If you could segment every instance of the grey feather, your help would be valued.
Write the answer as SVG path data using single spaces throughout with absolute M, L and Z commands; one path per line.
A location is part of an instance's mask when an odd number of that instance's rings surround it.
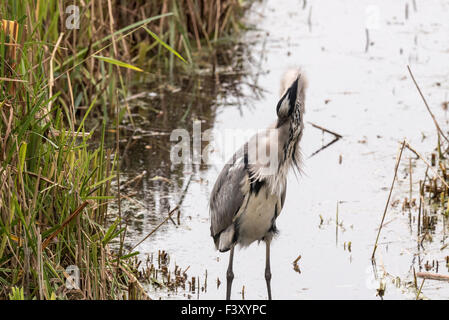
M 243 203 L 244 195 L 241 190 L 241 184 L 247 175 L 243 162 L 237 162 L 234 155 L 232 162 L 225 165 L 217 179 L 211 194 L 210 203 L 211 227 L 211 236 L 214 238 L 231 225 L 234 217 L 239 210 Z

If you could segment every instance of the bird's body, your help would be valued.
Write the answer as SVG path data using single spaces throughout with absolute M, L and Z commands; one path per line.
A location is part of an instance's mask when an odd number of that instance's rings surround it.
M 235 245 L 247 246 L 256 241 L 265 241 L 267 245 L 267 261 L 266 276 L 270 299 L 269 279 L 272 275 L 269 271 L 269 247 L 271 240 L 277 231 L 275 222 L 283 207 L 285 199 L 287 183 L 287 175 L 290 168 L 294 166 L 299 170 L 300 162 L 300 149 L 298 145 L 303 131 L 304 97 L 306 84 L 298 70 L 295 80 L 282 97 L 277 106 L 277 122 L 265 130 L 255 135 L 237 151 L 224 167 L 218 177 L 211 194 L 210 204 L 211 222 L 211 233 L 217 249 L 222 252 L 231 250 L 230 259 L 230 267 L 228 271 L 228 286 L 227 299 L 230 295 L 230 284 L 233 278 L 232 269 L 233 252 Z M 260 157 L 261 151 L 269 154 L 269 157 Z
M 212 222 L 211 227 L 211 232 L 214 238 L 217 249 L 223 252 L 229 250 L 233 245 L 238 244 L 245 247 L 256 241 L 271 238 L 276 232 L 275 220 L 282 210 L 286 189 L 286 177 L 288 162 L 280 165 L 280 174 L 275 178 L 271 176 L 257 177 L 257 165 L 251 165 L 249 160 L 251 156 L 248 152 L 248 145 L 264 139 L 269 139 L 267 130 L 251 138 L 242 148 L 235 153 L 231 161 L 225 166 L 217 179 L 212 193 L 210 205 Z

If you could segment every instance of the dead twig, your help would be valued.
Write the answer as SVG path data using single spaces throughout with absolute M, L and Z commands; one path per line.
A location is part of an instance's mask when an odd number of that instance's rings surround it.
M 343 138 L 343 136 L 337 133 L 318 125 L 311 122 L 307 122 L 311 125 L 316 128 L 332 135 L 335 137 L 334 139 L 314 152 L 309 156 L 309 158 L 313 157 L 313 156 L 327 148 L 331 145 L 338 141 L 338 140 Z
M 441 134 L 446 141 L 449 142 L 448 138 L 445 135 L 441 129 L 437 121 L 428 104 L 419 86 L 416 81 L 412 72 L 409 66 L 407 66 L 408 70 L 413 81 L 424 103 L 428 111 L 432 118 L 436 128 L 439 133 L 440 134 Z
M 330 134 L 334 135 L 335 137 L 339 139 L 343 138 L 343 136 L 337 133 L 323 127 L 318 125 L 311 122 L 307 122 L 310 124 L 314 127 Z
M 136 184 L 140 182 L 143 177 L 147 174 L 147 172 L 145 169 L 142 173 L 129 180 L 120 186 L 122 190 L 128 186 L 136 182 Z
M 299 255 L 293 262 L 293 268 L 296 272 L 301 273 L 298 263 L 298 262 L 301 258 L 301 255 Z
M 380 225 L 378 231 L 373 251 L 372 256 L 372 260 L 376 259 L 375 258 L 375 254 L 377 247 L 378 241 L 380 234 L 385 218 L 389 204 L 391 196 L 394 186 L 400 161 L 402 156 L 403 151 L 406 144 L 406 140 L 403 140 L 399 153 L 397 157 L 394 174 L 388 197 L 385 207 Z
M 0 77 L 0 81 L 13 82 L 20 82 L 25 83 L 29 82 L 27 80 L 15 79 L 10 78 Z
M 171 215 L 176 211 L 179 209 L 179 205 L 177 206 L 169 212 L 168 216 L 157 226 L 146 236 L 129 250 L 130 253 L 133 252 L 136 247 L 137 247 L 154 233 L 164 224 L 169 220 L 171 219 Z
M 420 278 L 433 280 L 444 281 L 449 281 L 449 275 L 438 274 L 434 273 L 424 272 L 418 272 L 417 271 L 416 276 Z
M 81 211 L 87 206 L 89 202 L 88 201 L 84 201 L 67 219 L 63 222 L 61 226 L 48 237 L 46 239 L 42 244 L 41 250 L 43 251 L 48 245 L 52 239 L 58 235 L 66 226 L 69 223 L 75 218 L 76 218 Z
M 310 158 L 314 156 L 325 149 L 339 140 L 339 138 L 336 138 L 334 139 L 330 142 L 311 154 L 309 157 Z

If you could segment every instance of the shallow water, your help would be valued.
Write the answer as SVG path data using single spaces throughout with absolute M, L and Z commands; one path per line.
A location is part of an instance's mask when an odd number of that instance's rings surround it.
M 424 271 L 425 262 L 439 261 L 439 273 L 448 274 L 446 263 L 447 223 L 440 213 L 431 241 L 426 240 L 418 247 L 416 208 L 404 211 L 400 207 L 410 191 L 409 157 L 413 166 L 412 183 L 413 198 L 418 198 L 419 180 L 424 179 L 425 164 L 408 151 L 404 151 L 391 201 L 400 205 L 389 206 L 376 255 L 376 270 L 372 266 L 371 255 L 389 191 L 400 141 L 405 137 L 420 153 L 428 155 L 436 147 L 436 129 L 405 67 L 410 66 L 441 126 L 445 129 L 448 119 L 441 105 L 447 98 L 449 71 L 449 3 L 445 1 L 416 1 L 416 12 L 412 1 L 377 1 L 374 8 L 371 1 L 309 1 L 303 10 L 302 1 L 287 0 L 255 2 L 247 14 L 247 23 L 256 27 L 243 36 L 244 49 L 238 52 L 238 63 L 220 73 L 218 87 L 213 76 L 200 76 L 184 80 L 182 88 L 147 93 L 140 114 L 144 118 L 164 110 L 152 122 L 142 126 L 144 130 L 131 138 L 122 167 L 126 172 L 125 180 L 147 171 L 132 200 L 123 200 L 123 212 L 129 221 L 128 246 L 137 243 L 165 218 L 169 209 L 181 202 L 179 224 L 169 221 L 136 248 L 144 259 L 147 255 L 157 257 L 158 250 L 164 250 L 170 254 L 170 269 L 176 264 L 203 284 L 207 275 L 207 290 L 193 294 L 180 289 L 176 292 L 149 286 L 150 297 L 159 298 L 224 299 L 228 255 L 215 251 L 209 229 L 208 198 L 223 162 L 234 151 L 216 148 L 212 154 L 213 165 L 174 166 L 170 164 L 169 152 L 172 145 L 168 135 L 174 128 L 185 128 L 191 133 L 193 119 L 201 120 L 202 130 L 211 128 L 216 135 L 228 129 L 263 129 L 274 121 L 281 75 L 289 66 L 302 65 L 309 81 L 305 120 L 339 133 L 343 138 L 315 155 L 308 157 L 334 137 L 308 124 L 301 143 L 303 154 L 303 175 L 289 175 L 285 206 L 276 223 L 281 234 L 272 242 L 272 290 L 274 299 L 376 299 L 380 281 L 386 284 L 384 298 L 414 299 L 413 268 Z M 265 246 L 254 243 L 250 248 L 235 251 L 233 298 L 241 298 L 244 285 L 244 299 L 267 299 L 264 272 Z M 427 298 L 448 298 L 449 283 L 426 280 L 421 291 Z M 365 26 L 373 18 L 375 28 L 370 30 L 371 45 L 365 53 Z M 292 262 L 299 256 L 300 274 L 294 270 Z M 152 137 L 150 130 L 167 133 Z M 138 89 L 142 92 L 148 89 L 143 85 Z M 217 289 L 217 277 L 222 283 Z M 408 19 L 404 16 L 408 5 Z

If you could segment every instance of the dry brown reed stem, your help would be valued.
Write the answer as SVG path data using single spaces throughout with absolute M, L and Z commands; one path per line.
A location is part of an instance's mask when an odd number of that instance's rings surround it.
M 39 289 L 39 296 L 40 300 L 44 300 L 45 296 L 46 289 L 44 292 L 44 285 L 45 283 L 43 277 L 43 267 L 42 250 L 44 249 L 41 237 L 41 235 L 38 228 L 36 233 L 37 235 L 37 269 Z
M 197 20 L 194 11 L 193 5 L 191 1 L 192 0 L 187 0 L 188 8 L 192 20 L 194 32 L 198 50 L 202 50 L 202 46 L 201 46 L 199 34 L 197 24 Z
M 19 25 L 17 21 L 5 20 L 1 19 L 0 22 L 1 25 L 3 30 L 4 30 L 5 34 L 9 35 L 10 39 L 10 41 L 11 42 L 3 44 L 11 48 L 11 50 L 8 49 L 8 60 L 10 60 L 11 64 L 10 66 L 12 71 L 13 70 L 15 69 L 16 60 L 17 56 L 17 47 L 20 45 L 17 43 L 18 37 Z
M 131 179 L 125 182 L 121 187 L 122 188 L 124 188 L 134 183 L 136 184 L 140 182 L 143 177 L 147 174 L 147 171 L 145 169 L 143 172 Z
M 328 133 L 334 136 L 335 137 L 334 139 L 311 154 L 309 157 L 310 158 L 314 156 L 320 152 L 327 148 L 342 138 L 342 135 L 339 134 L 320 126 L 310 122 L 307 123 L 311 124 L 314 127 L 318 129 Z
M 219 18 L 221 14 L 220 1 L 217 1 L 217 11 L 215 24 L 215 28 L 214 41 L 217 41 L 218 37 L 219 27 Z
M 375 258 L 375 254 L 377 247 L 380 234 L 384 221 L 387 211 L 391 197 L 395 182 L 399 165 L 405 145 L 406 145 L 406 140 L 403 140 L 397 158 L 395 166 L 395 169 L 393 178 L 388 197 L 384 210 L 381 222 L 378 231 L 373 251 L 372 256 L 372 260 L 376 259 Z
M 418 272 L 417 271 L 416 276 L 420 278 L 434 280 L 445 281 L 449 281 L 449 276 L 447 275 L 439 274 L 435 273 L 423 272 Z
M 445 135 L 441 129 L 437 121 L 428 104 L 419 86 L 416 81 L 412 72 L 409 66 L 407 66 L 408 70 L 413 81 L 424 103 L 428 111 L 432 118 L 436 128 L 439 133 L 440 134 L 441 134 L 446 141 L 449 142 L 448 138 Z
M 171 219 L 172 214 L 179 209 L 179 205 L 176 206 L 176 207 L 169 212 L 167 217 L 157 226 L 146 236 L 129 250 L 129 252 L 133 252 L 137 247 L 154 233 L 164 224 Z
M 342 138 L 342 135 L 339 134 L 332 131 L 321 126 L 315 124 L 311 122 L 307 122 L 309 123 L 314 127 L 328 133 L 333 135 L 337 138 L 339 139 Z
M 24 171 L 21 173 L 40 178 L 38 179 L 41 180 L 42 180 L 52 185 L 52 186 L 56 186 L 63 189 L 69 189 L 69 188 L 51 180 L 45 177 L 43 177 L 36 173 L 24 170 Z M 18 169 L 12 166 L 8 166 L 13 172 L 18 173 Z
M 60 227 L 55 231 L 43 242 L 42 246 L 42 250 L 43 250 L 47 247 L 51 240 L 59 234 L 66 226 L 69 223 L 81 213 L 83 209 L 87 206 L 89 202 L 85 201 L 62 223 L 61 227 Z
M 293 264 L 297 264 L 297 262 L 301 259 L 301 255 L 299 255 L 293 262 Z
M 15 77 L 15 71 L 18 59 L 17 52 L 17 48 L 21 46 L 18 42 L 18 37 L 19 25 L 17 21 L 5 20 L 0 20 L 0 25 L 3 30 L 5 35 L 9 36 L 8 42 L 4 41 L 3 45 L 6 51 L 6 55 L 4 57 L 3 62 L 6 67 L 6 73 L 3 74 L 3 76 L 7 75 L 12 77 L 3 77 L 2 81 L 7 81 L 12 82 L 9 87 L 9 92 L 11 96 L 15 95 L 16 86 L 16 82 L 22 82 L 11 79 Z
M 26 83 L 29 81 L 25 80 L 15 79 L 10 78 L 0 77 L 0 81 L 16 82 Z

